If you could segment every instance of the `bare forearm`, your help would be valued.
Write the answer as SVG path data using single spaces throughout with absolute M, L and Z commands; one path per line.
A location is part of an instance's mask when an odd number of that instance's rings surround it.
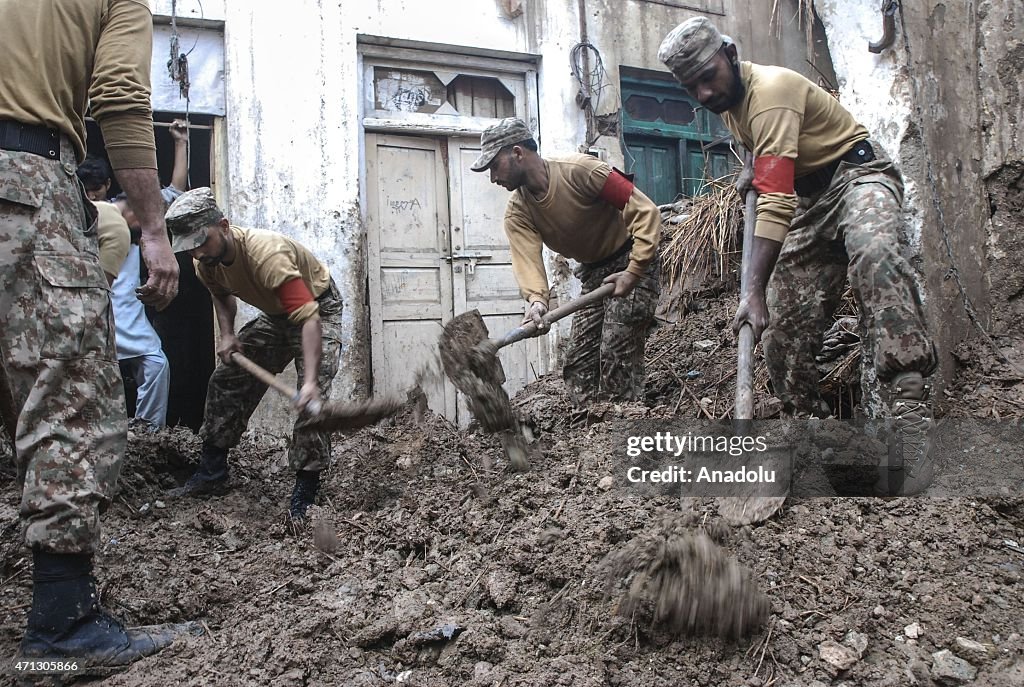
M 750 288 L 752 293 L 761 296 L 765 293 L 767 285 L 781 250 L 782 243 L 771 239 L 755 236 L 751 258 L 750 273 Z
M 229 295 L 227 296 L 213 296 L 213 302 L 219 330 L 223 337 L 225 334 L 234 335 L 235 318 L 237 311 L 237 299 L 233 296 Z
M 303 384 L 313 384 L 317 383 L 322 352 L 322 329 L 320 319 L 317 317 L 313 317 L 302 324 L 301 336 L 304 371 Z
M 188 175 L 187 141 L 176 141 L 175 146 L 174 163 L 172 173 L 171 185 L 179 191 L 187 191 Z
M 143 240 L 162 241 L 169 245 L 164 220 L 164 203 L 160 193 L 159 178 L 155 169 L 141 168 L 115 169 L 117 179 L 127 196 L 128 203 L 141 224 Z

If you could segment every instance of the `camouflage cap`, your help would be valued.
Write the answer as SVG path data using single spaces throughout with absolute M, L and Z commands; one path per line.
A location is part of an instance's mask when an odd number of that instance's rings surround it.
M 724 40 L 717 28 L 705 17 L 694 17 L 679 25 L 669 33 L 661 43 L 657 56 L 672 72 L 678 81 L 684 82 L 693 78 L 699 70 L 709 62 L 722 47 Z
M 487 128 L 481 136 L 481 153 L 471 166 L 471 170 L 477 172 L 485 171 L 492 162 L 497 154 L 503 147 L 515 144 L 533 138 L 533 134 L 525 122 L 521 119 L 512 117 L 503 119 L 499 123 Z
M 223 215 L 215 200 L 212 190 L 207 187 L 200 187 L 184 193 L 175 200 L 166 212 L 165 219 L 167 227 L 171 235 L 171 245 L 174 252 L 190 251 L 204 244 L 208 236 L 208 227 L 217 223 L 223 219 Z

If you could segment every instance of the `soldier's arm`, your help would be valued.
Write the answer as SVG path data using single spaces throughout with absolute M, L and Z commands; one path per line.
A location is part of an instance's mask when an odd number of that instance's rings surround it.
M 178 293 L 178 266 L 169 243 L 163 216 L 164 210 L 157 173 L 150 100 L 150 67 L 152 40 L 152 17 L 147 4 L 132 0 L 112 0 L 108 17 L 97 45 L 90 91 L 90 108 L 102 131 L 113 171 L 141 225 L 142 237 L 140 246 L 149 274 L 148 281 L 137 290 L 140 300 L 159 309 L 166 307 Z
M 241 344 L 234 332 L 235 320 L 237 309 L 237 301 L 236 296 L 211 293 L 220 336 L 217 352 L 223 363 L 230 363 L 232 352 L 243 352 Z
M 509 242 L 513 274 L 519 286 L 522 296 L 531 304 L 541 302 L 546 308 L 549 298 L 547 277 L 543 261 L 543 243 L 540 235 L 527 216 L 510 202 L 504 218 L 504 229 Z

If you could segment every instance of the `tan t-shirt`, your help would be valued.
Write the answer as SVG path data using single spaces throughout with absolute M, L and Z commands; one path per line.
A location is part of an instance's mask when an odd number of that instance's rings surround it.
M 117 277 L 128 254 L 130 243 L 130 229 L 118 208 L 113 204 L 106 202 L 93 202 L 98 211 L 97 230 L 97 235 L 99 246 L 99 261 L 107 275 L 113 279 Z
M 101 128 L 112 168 L 157 168 L 150 99 L 150 66 L 152 55 L 152 17 L 147 0 L 0 0 L 0 119 L 58 129 L 72 140 L 79 164 L 85 158 L 85 114 L 87 105 Z
M 281 285 L 296 278 L 301 278 L 314 297 L 319 297 L 330 285 L 330 270 L 305 247 L 284 235 L 271 231 L 247 229 L 232 225 L 230 229 L 235 242 L 236 258 L 231 265 L 206 266 L 198 261 L 194 262 L 197 276 L 215 296 L 233 295 L 270 315 L 284 315 L 286 311 L 276 292 Z M 314 317 L 319 317 L 319 305 L 314 300 L 288 314 L 289 321 L 294 324 L 301 324 Z
M 868 131 L 831 95 L 803 76 L 786 68 L 740 62 L 740 76 L 746 88 L 746 96 L 740 104 L 722 114 L 722 119 L 736 138 L 757 157 L 770 156 L 789 158 L 795 161 L 794 177 L 798 178 L 821 168 L 840 157 L 856 143 L 869 137 Z M 782 241 L 788 232 L 797 204 L 796 194 L 764 193 L 758 199 L 755 235 Z
M 548 301 L 548 282 L 542 256 L 543 244 L 566 257 L 585 263 L 597 262 L 612 255 L 631 235 L 633 240 L 628 271 L 640 277 L 654 257 L 660 235 L 661 221 L 657 206 L 635 186 L 622 210 L 599 197 L 612 170 L 609 165 L 590 155 L 572 154 L 546 159 L 549 175 L 549 186 L 545 197 L 538 199 L 524 187 L 513 192 L 506 207 L 504 226 L 510 245 L 513 272 L 522 294 L 529 302 Z

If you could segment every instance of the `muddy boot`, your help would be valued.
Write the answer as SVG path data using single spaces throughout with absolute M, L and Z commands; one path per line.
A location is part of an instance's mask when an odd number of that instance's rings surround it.
M 189 478 L 183 486 L 168 491 L 169 497 L 198 497 L 214 495 L 222 495 L 228 491 L 228 467 L 227 460 L 228 450 L 217 447 L 204 441 L 198 470 Z
M 291 497 L 289 515 L 294 520 L 301 520 L 305 518 L 308 508 L 313 504 L 319 489 L 320 471 L 313 471 L 299 470 L 296 475 L 295 485 Z
M 920 493 L 930 485 L 934 477 L 934 466 L 931 454 L 932 434 L 934 423 L 927 401 L 929 387 L 919 372 L 904 372 L 897 375 L 892 384 L 893 397 L 891 402 L 892 432 L 889 441 L 888 461 L 880 467 L 880 478 L 876 488 L 883 496 L 906 496 Z
M 21 658 L 71 662 L 77 664 L 71 673 L 83 675 L 107 675 L 140 659 L 156 653 L 172 643 L 178 636 L 201 634 L 202 628 L 196 623 L 171 624 L 127 629 L 99 607 L 92 574 L 92 558 L 90 554 L 55 554 L 34 550 L 33 601 L 19 654 Z

